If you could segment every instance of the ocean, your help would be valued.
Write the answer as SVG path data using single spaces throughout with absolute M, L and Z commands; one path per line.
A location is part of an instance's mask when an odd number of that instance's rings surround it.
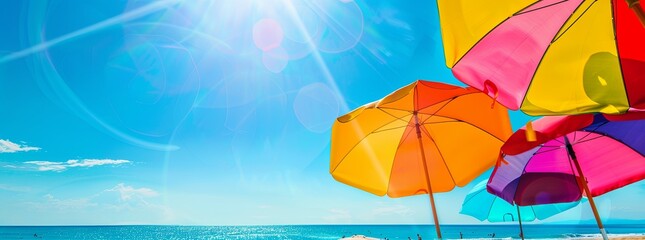
M 273 226 L 181 226 L 130 225 L 126 226 L 0 226 L 0 239 L 93 239 L 236 239 L 249 239 L 272 240 L 282 239 L 307 240 L 339 239 L 344 236 L 348 237 L 352 235 L 358 234 L 381 239 L 411 239 L 416 240 L 416 234 L 420 234 L 423 239 L 433 239 L 435 235 L 434 225 L 295 225 Z M 517 225 L 492 225 L 442 225 L 441 228 L 444 239 L 459 239 L 461 231 L 465 239 L 493 238 L 500 239 L 518 238 L 519 231 Z M 530 224 L 525 226 L 524 230 L 526 238 L 541 239 L 585 238 L 598 237 L 598 230 L 595 225 L 550 225 Z M 645 224 L 631 224 L 627 225 L 609 225 L 605 226 L 611 236 L 645 236 Z

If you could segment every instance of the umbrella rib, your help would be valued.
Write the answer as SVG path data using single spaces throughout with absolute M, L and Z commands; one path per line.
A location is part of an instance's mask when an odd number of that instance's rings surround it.
M 610 135 L 602 135 L 602 133 L 600 137 L 597 138 L 606 137 L 616 141 L 620 143 L 624 146 L 629 148 L 635 152 L 640 154 L 641 156 L 645 157 L 645 155 L 644 155 L 630 145 L 618 139 L 617 139 Z
M 426 128 L 424 127 L 422 132 L 426 134 L 432 141 L 435 145 L 442 159 L 442 161 L 448 170 L 448 172 L 452 180 L 454 185 L 457 185 L 456 182 L 453 177 L 449 167 L 447 165 L 446 161 L 445 161 L 440 149 L 436 142 L 430 135 Z M 468 122 L 456 119 L 458 123 L 459 122 L 465 123 L 480 130 L 489 135 L 494 137 L 502 142 L 504 142 L 504 140 L 502 140 L 496 136 L 485 130 L 475 125 Z M 444 123 L 449 123 L 447 122 L 441 122 Z
M 421 113 L 425 115 L 429 115 L 433 116 L 447 105 L 454 100 L 455 100 L 460 97 L 473 94 L 481 94 L 481 92 L 468 92 L 470 93 L 466 93 L 456 96 L 450 98 L 442 101 L 443 102 L 445 102 L 444 105 L 434 112 L 435 113 L 429 114 L 427 114 Z M 389 109 L 405 111 L 411 112 L 407 110 L 403 110 L 391 107 L 380 106 L 376 108 Z M 436 105 L 438 104 L 432 104 L 430 105 L 416 110 L 419 111 Z M 419 94 L 415 95 L 415 101 L 418 101 L 418 95 Z M 415 108 L 419 104 L 415 102 Z
M 375 130 L 372 132 L 370 133 L 378 133 L 386 131 L 399 129 L 401 128 L 405 128 L 409 127 L 409 125 L 405 125 L 405 126 L 392 127 L 392 128 L 381 129 Z
M 459 58 L 452 66 L 451 68 L 455 66 L 460 63 L 461 60 L 473 50 L 475 46 L 476 46 L 492 32 L 498 27 L 513 17 L 513 15 L 517 14 L 530 7 L 536 4 L 541 1 L 536 1 L 536 2 L 525 7 L 521 9 L 520 10 L 504 20 L 499 22 L 497 25 L 492 28 L 484 35 L 479 39 L 477 41 L 475 44 L 471 45 L 469 49 L 461 56 Z
M 442 107 L 437 110 L 432 114 L 429 115 L 434 115 L 441 110 L 450 103 L 458 98 L 468 95 L 475 94 L 481 94 L 481 92 L 469 92 L 471 93 L 466 93 L 456 96 L 453 97 L 447 100 L 443 100 L 446 101 Z M 428 106 L 427 106 L 423 108 L 418 109 L 418 110 L 422 110 L 430 107 L 435 105 L 437 104 L 433 104 Z
M 523 98 L 521 103 L 524 103 L 526 100 L 527 94 L 531 86 L 541 64 L 547 54 L 546 54 L 555 41 L 556 38 L 558 37 L 556 32 L 556 36 L 553 36 L 551 43 L 547 47 L 544 51 L 534 71 L 528 86 L 527 86 L 525 91 L 523 95 Z M 581 4 L 577 6 L 575 10 L 572 13 L 564 22 L 565 23 L 571 19 L 572 15 L 579 9 L 582 4 L 581 2 Z M 564 24 L 563 24 L 558 31 L 559 32 L 561 31 L 564 26 Z M 573 26 L 573 25 L 574 24 L 570 25 Z
M 420 123 L 423 125 L 427 125 L 426 120 L 427 121 L 433 116 L 443 117 L 445 118 L 452 119 L 455 121 L 451 121 L 435 122 L 436 123 L 461 122 L 466 123 L 481 130 L 503 142 L 505 141 L 483 129 L 469 122 L 459 119 L 442 115 L 440 115 L 436 114 L 449 104 L 458 98 L 467 95 L 480 93 L 478 92 L 471 92 L 473 93 L 468 93 L 453 97 L 445 102 L 441 107 L 432 113 L 426 114 L 422 113 L 423 115 L 427 115 L 431 116 L 425 119 L 425 120 Z M 392 117 L 399 118 L 387 112 L 382 110 L 381 107 L 377 107 L 377 109 L 381 110 L 386 113 L 392 116 Z M 415 100 L 415 101 L 419 101 L 416 98 L 418 98 L 418 94 L 415 94 Z M 431 107 L 429 106 L 420 109 L 418 110 L 422 110 L 426 108 Z M 385 108 L 388 109 L 395 109 L 393 108 Z
M 474 94 L 472 93 L 469 93 L 453 97 L 448 100 L 444 100 L 445 102 L 443 105 L 432 113 L 427 113 L 429 114 L 421 113 L 424 115 L 428 115 L 430 116 L 421 122 L 422 125 L 426 124 L 426 120 L 427 122 L 431 117 L 436 116 L 452 119 L 453 119 L 455 118 L 439 115 L 436 114 L 440 111 L 450 103 L 460 96 L 468 95 L 469 94 Z M 431 105 L 426 107 L 418 109 L 418 110 L 422 110 L 435 105 Z M 419 101 L 418 100 L 418 94 L 415 94 L 415 100 Z M 456 119 L 455 120 L 459 121 L 460 120 Z
M 539 151 L 539 150 L 534 153 L 533 152 L 533 156 L 540 154 L 545 153 L 556 151 L 562 149 L 562 146 L 558 147 L 553 146 L 553 148 L 543 151 Z
M 577 132 L 579 131 L 574 131 L 573 134 L 573 141 L 576 141 L 577 139 Z M 583 137 L 579 140 L 581 140 L 585 137 Z
M 445 102 L 441 107 L 432 113 L 431 112 L 430 117 L 435 116 L 436 114 L 450 103 L 455 100 L 458 96 L 454 97 Z M 426 107 L 418 110 L 422 110 L 426 108 L 431 107 L 430 106 Z
M 419 111 L 417 111 L 418 103 L 418 98 L 419 96 L 418 91 L 418 87 L 416 84 L 413 90 L 413 110 L 415 114 Z
M 399 109 L 391 108 L 385 108 L 377 107 L 375 108 L 391 116 L 396 119 L 403 121 L 406 123 L 410 123 L 408 122 L 410 121 L 403 119 L 403 117 L 398 117 L 384 110 L 386 109 L 390 109 L 397 110 Z M 393 121 L 386 124 L 386 125 L 391 123 L 395 121 Z M 411 115 L 411 113 L 408 115 L 404 115 L 407 116 Z M 384 124 L 383 126 L 385 126 Z
M 424 114 L 430 116 L 421 122 L 422 125 L 426 123 L 431 117 L 436 116 L 448 118 L 452 119 L 454 119 L 449 117 L 438 115 L 436 115 L 436 114 L 459 96 L 456 96 L 448 100 L 438 109 L 432 113 L 430 114 Z M 426 108 L 431 107 L 430 106 L 426 107 L 418 110 L 422 110 Z
M 464 206 L 468 204 L 469 201 L 475 198 L 475 197 L 483 192 L 486 192 L 484 187 L 484 189 L 476 191 L 476 192 L 471 195 L 469 194 L 468 193 L 462 204 L 462 209 L 460 212 L 460 214 L 468 215 L 474 217 L 479 220 L 481 221 L 488 220 L 488 216 L 490 215 L 490 207 L 489 209 L 489 213 L 485 217 L 483 220 L 479 218 L 469 214 L 464 214 L 463 211 Z M 494 199 L 497 197 L 495 196 L 494 195 L 493 203 L 491 203 L 491 209 L 494 202 Z
M 472 92 L 474 93 L 469 93 L 454 97 L 446 102 L 443 106 L 436 110 L 434 113 L 430 114 L 430 116 L 435 116 L 447 118 L 455 120 L 457 122 L 462 122 L 470 125 L 474 127 L 479 129 L 503 142 L 505 142 L 505 140 L 501 139 L 498 137 L 479 127 L 469 122 L 459 119 L 452 117 L 445 116 L 436 114 L 445 107 L 454 100 L 455 100 L 459 97 L 471 94 L 475 94 L 480 92 Z M 426 124 L 425 120 L 426 121 L 430 119 L 430 117 L 429 117 L 423 121 L 422 124 Z M 437 122 L 440 123 L 447 123 L 448 121 L 444 122 Z
M 394 168 L 394 164 L 393 162 L 390 171 L 390 175 L 388 179 L 387 185 L 386 194 L 389 193 L 390 184 L 393 174 L 391 174 Z M 405 132 L 401 139 L 405 139 L 414 131 L 408 131 L 407 135 Z M 399 143 L 395 151 L 395 156 L 398 151 L 401 145 L 399 141 Z M 422 149 L 421 149 L 422 151 L 424 150 Z
M 618 56 L 621 56 L 618 46 L 616 33 L 617 25 L 615 21 L 616 18 L 615 13 L 616 6 L 614 6 L 614 1 L 610 1 L 612 11 L 611 11 L 613 22 L 614 23 L 612 29 L 613 29 L 614 39 L 616 39 L 615 44 L 616 48 L 616 52 Z M 621 74 L 622 77 L 623 75 L 623 87 L 627 101 L 629 106 L 632 106 L 629 102 L 630 98 L 629 99 L 629 94 L 627 90 L 626 82 L 624 80 L 624 73 L 622 61 L 622 58 L 618 57 L 618 61 L 619 67 Z
M 343 163 L 348 154 L 352 152 L 354 148 L 360 144 L 363 141 L 370 135 L 373 133 L 374 133 L 379 129 L 397 120 L 401 120 L 397 118 L 384 124 L 380 126 L 374 130 L 366 134 L 350 149 L 349 149 L 341 159 L 334 169 L 330 171 L 332 173 Z
M 433 116 L 437 116 L 447 118 L 459 120 L 455 118 L 436 114 L 449 104 L 451 103 L 458 98 L 461 97 L 472 94 L 478 94 L 481 92 L 470 92 L 472 93 L 467 93 L 457 96 L 451 98 L 447 100 L 443 100 L 446 102 L 443 105 L 432 113 L 420 113 L 423 115 L 427 115 L 431 116 L 425 119 L 425 120 L 421 122 L 423 124 Z M 389 109 L 400 110 L 400 109 L 385 107 L 376 107 L 379 109 Z M 437 104 L 433 104 L 419 109 L 415 111 L 419 111 L 430 107 L 435 105 Z M 418 101 L 418 94 L 415 94 L 415 101 Z M 418 106 L 418 103 L 415 103 L 415 106 Z M 405 111 L 407 110 L 403 110 L 401 111 Z M 397 116 L 392 116 L 395 117 Z
M 569 29 L 575 25 L 577 21 L 583 17 L 587 11 L 598 1 L 593 1 L 583 12 L 580 16 L 573 21 L 560 35 L 553 39 L 552 43 L 555 42 L 561 38 L 564 34 L 568 32 Z M 579 7 L 573 12 L 572 11 L 572 15 L 577 11 Z M 567 21 L 569 20 L 568 18 Z
M 454 120 L 450 120 L 435 122 L 422 122 L 421 125 L 429 125 L 433 124 L 448 123 L 461 122 L 461 121 L 453 119 Z
M 436 113 L 431 115 L 429 115 L 431 116 L 420 122 L 422 124 L 430 124 L 432 123 L 428 123 L 426 122 L 430 120 L 430 118 L 435 117 L 441 117 L 451 119 L 455 121 L 461 121 L 461 120 L 451 117 L 441 115 L 437 115 Z M 453 122 L 451 121 L 441 121 L 444 122 Z
M 492 203 L 491 202 L 491 207 L 489 207 L 488 212 L 486 218 L 487 221 L 488 219 L 490 223 L 490 220 L 487 218 L 489 218 L 493 207 L 496 200 L 497 200 L 497 196 L 495 196 Z
M 601 123 L 594 127 L 593 128 L 592 132 L 593 131 L 594 131 L 598 129 L 608 123 L 609 123 L 608 119 L 607 122 L 605 122 Z M 593 123 L 592 124 L 593 126 Z
M 562 146 L 546 146 L 542 145 L 541 148 L 546 148 L 544 147 L 552 148 L 544 151 L 536 151 L 533 155 L 541 154 L 559 150 L 562 149 Z M 573 144 L 577 144 L 586 142 L 594 140 L 599 138 L 606 137 L 610 137 L 606 135 L 601 135 L 595 137 L 583 140 L 582 140 L 583 138 L 582 137 L 579 141 L 573 142 L 571 143 Z M 591 132 L 588 133 L 590 134 L 585 135 L 585 138 L 591 134 Z
M 532 155 L 543 154 L 541 153 L 546 153 L 562 149 L 564 147 L 560 146 L 546 146 L 542 145 L 541 148 L 547 147 L 551 148 L 551 149 L 543 151 L 537 151 Z M 590 141 L 600 138 L 605 137 L 610 137 L 606 135 L 601 135 L 599 136 L 595 136 L 595 137 L 583 140 L 581 139 L 578 141 L 572 142 L 572 146 L 573 145 Z M 586 137 L 592 133 L 588 133 L 590 134 L 585 135 L 585 137 Z
M 433 142 L 440 156 L 443 163 L 446 168 L 451 179 L 452 180 L 454 185 L 457 185 L 455 181 L 451 171 L 447 164 L 443 155 L 437 143 L 431 136 L 426 128 L 424 127 L 425 128 L 421 128 L 422 132 L 427 135 L 429 139 Z M 426 169 L 426 174 L 429 174 L 427 173 L 428 169 Z
M 598 135 L 600 136 L 596 136 L 588 139 L 582 140 L 582 139 L 578 141 L 572 143 L 572 145 L 578 144 L 581 143 L 587 142 L 600 138 L 607 136 L 605 135 Z
M 450 123 L 459 122 L 464 123 L 476 128 L 493 137 L 497 139 L 502 142 L 506 142 L 505 141 L 494 135 L 482 128 L 467 121 L 462 120 L 453 118 L 450 118 L 456 120 L 454 121 L 436 122 L 437 124 L 440 123 Z M 431 124 L 435 124 L 433 123 L 428 123 Z M 447 117 L 445 118 L 449 118 L 451 117 Z M 425 123 L 424 124 L 425 126 Z
M 586 142 L 605 137 L 612 139 L 621 143 L 625 146 L 637 152 L 639 151 L 637 151 L 627 144 L 608 135 L 602 135 L 600 136 L 585 140 L 586 141 L 578 141 L 575 143 L 579 143 Z M 571 157 L 568 153 L 567 156 L 567 157 L 571 172 L 572 176 L 576 176 L 576 171 L 574 171 L 573 164 Z M 534 155 L 541 154 L 539 153 L 544 153 L 554 151 L 559 149 L 553 149 L 551 150 L 544 151 L 542 152 L 538 152 L 534 153 Z M 525 166 L 524 170 L 528 166 L 528 162 L 530 162 L 530 159 Z M 577 184 L 579 188 L 580 186 L 576 181 L 576 186 Z M 587 134 L 585 137 L 588 136 Z
M 540 147 L 545 148 L 560 148 L 563 146 L 551 146 L 543 145 Z
M 467 198 L 464 199 L 464 204 L 472 199 L 478 195 L 482 192 L 487 192 L 483 190 L 479 191 L 478 190 L 475 194 L 468 196 L 467 194 Z
M 559 4 L 569 1 L 567 0 L 564 0 L 557 2 L 540 7 L 535 9 L 523 12 L 523 11 L 518 12 L 513 15 L 513 16 L 517 16 L 528 13 L 535 11 L 537 11 L 546 8 Z
M 583 129 L 583 130 L 580 131 L 587 132 L 587 134 L 579 139 L 582 140 L 588 136 L 592 133 L 596 133 L 594 132 L 596 131 L 601 127 L 608 123 L 609 122 L 604 122 L 606 123 L 602 123 L 592 129 L 591 129 L 588 131 Z

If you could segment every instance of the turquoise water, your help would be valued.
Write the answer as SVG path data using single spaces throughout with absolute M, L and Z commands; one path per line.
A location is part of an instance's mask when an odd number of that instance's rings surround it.
M 415 238 L 418 232 L 425 239 L 432 239 L 434 235 L 434 226 L 430 225 L 311 225 L 307 226 L 293 225 L 286 226 L 73 226 L 19 227 L 11 226 L 0 227 L 0 239 L 260 239 L 264 240 L 283 239 L 338 239 L 344 236 L 359 234 L 375 238 L 402 239 Z M 495 232 L 495 238 L 518 238 L 518 227 L 514 225 L 443 225 L 442 230 L 444 239 L 458 239 L 460 231 L 464 238 L 491 238 L 491 234 Z M 527 225 L 524 230 L 527 238 L 553 239 L 558 238 L 582 238 L 598 236 L 598 231 L 595 225 Z M 611 236 L 640 235 L 645 235 L 645 225 L 610 225 L 606 226 Z

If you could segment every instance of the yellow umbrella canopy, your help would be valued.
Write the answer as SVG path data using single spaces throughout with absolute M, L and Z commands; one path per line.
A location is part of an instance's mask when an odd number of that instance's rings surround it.
M 484 91 L 511 110 L 521 110 L 530 115 L 566 115 L 599 112 L 612 114 L 645 110 L 645 52 L 645 46 L 642 42 L 645 37 L 645 9 L 637 0 L 437 0 L 447 67 L 451 68 L 456 78 L 469 85 Z
M 337 119 L 333 125 L 331 150 L 330 173 L 338 181 L 380 196 L 400 197 L 421 194 L 430 194 L 437 235 L 441 236 L 434 206 L 432 192 L 448 192 L 456 186 L 464 186 L 495 164 L 501 147 L 504 141 L 512 133 L 507 109 L 498 104 L 492 106 L 490 97 L 471 87 L 464 88 L 441 83 L 419 80 L 392 93 L 380 100 L 363 106 Z

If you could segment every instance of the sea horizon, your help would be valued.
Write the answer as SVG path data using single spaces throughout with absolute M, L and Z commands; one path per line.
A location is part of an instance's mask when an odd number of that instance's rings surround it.
M 0 13 L 0 110 L 0 240 L 24 239 L 73 240 L 97 239 L 348 240 L 357 235 L 372 239 L 410 240 L 449 239 L 599 239 L 601 220 L 610 237 L 645 238 L 645 146 L 645 68 L 645 18 L 638 20 L 645 5 L 612 0 L 492 1 L 441 0 L 433 1 L 290 0 L 54 0 L 20 1 L 4 1 Z
M 358 235 L 379 239 L 406 239 L 415 237 L 419 234 L 425 239 L 435 239 L 434 225 L 422 225 L 406 224 L 386 225 L 380 224 L 358 225 L 354 224 L 348 225 L 274 225 L 240 226 L 202 226 L 170 225 L 84 225 L 74 226 L 70 225 L 62 226 L 0 226 L 0 239 L 28 239 L 32 237 L 47 239 L 260 239 L 264 240 L 287 239 L 309 240 L 314 239 L 338 239 Z M 441 228 L 444 239 L 479 239 L 483 238 L 502 239 L 519 238 L 519 225 L 507 224 L 443 224 Z M 590 224 L 528 224 L 523 227 L 525 238 L 530 239 L 575 239 L 596 238 L 600 236 L 596 225 Z M 605 224 L 610 237 L 645 237 L 645 224 Z
M 87 227 L 118 226 L 175 226 L 218 227 L 244 227 L 267 226 L 400 226 L 434 226 L 434 224 L 397 223 L 350 223 L 346 224 L 332 223 L 327 224 L 323 223 L 299 224 L 222 224 L 129 224 L 60 224 L 46 225 L 48 224 L 40 225 L 0 225 L 0 227 L 69 227 L 85 226 Z M 504 222 L 502 223 L 441 223 L 440 226 L 480 226 L 503 225 L 517 225 L 517 222 Z M 579 225 L 584 226 L 591 225 L 596 226 L 596 223 L 556 223 L 522 222 L 522 225 Z M 645 225 L 645 222 L 639 222 L 635 223 L 602 223 L 607 226 L 618 225 Z
M 117 223 L 115 224 L 59 224 L 27 225 L 9 225 L 11 224 L 0 225 L 0 227 L 27 227 L 38 226 L 55 227 L 78 226 L 151 226 L 204 226 L 209 227 L 213 226 L 232 227 L 241 226 L 239 227 L 268 226 L 398 226 L 396 225 L 406 226 L 410 225 L 417 226 L 434 226 L 434 224 L 424 223 L 295 223 L 291 224 L 287 223 L 270 224 L 169 224 L 126 223 Z M 596 226 L 595 220 L 592 219 L 588 220 L 582 220 L 577 223 L 573 223 L 570 221 L 546 222 L 538 222 L 534 221 L 528 222 L 522 222 L 522 225 L 579 225 L 583 226 L 590 225 Z M 469 223 L 440 223 L 440 226 L 479 226 L 502 225 L 516 225 L 519 223 L 515 221 L 508 222 L 491 222 Z M 617 225 L 645 225 L 645 220 L 613 219 L 610 221 L 603 221 L 603 224 L 608 226 Z

